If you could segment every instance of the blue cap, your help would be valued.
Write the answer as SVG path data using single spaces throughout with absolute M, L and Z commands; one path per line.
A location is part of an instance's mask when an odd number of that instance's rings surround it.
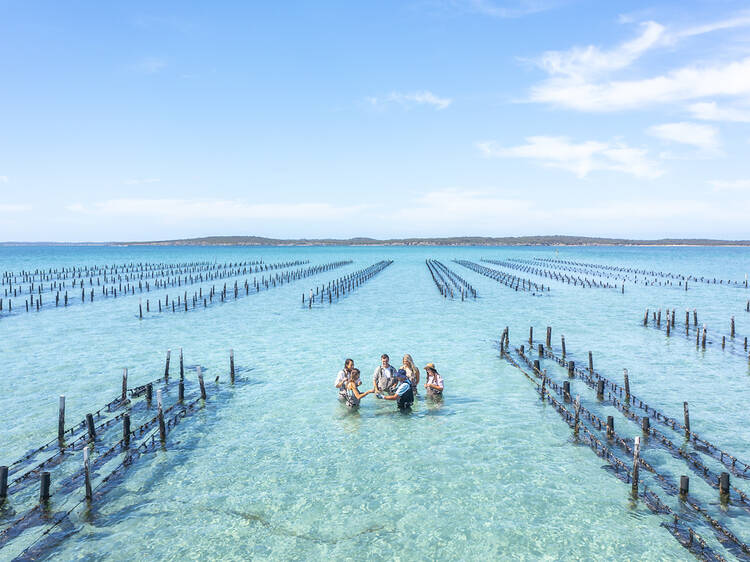
M 407 378 L 407 375 L 405 370 L 403 369 L 399 369 L 397 372 L 396 377 L 399 378 Z

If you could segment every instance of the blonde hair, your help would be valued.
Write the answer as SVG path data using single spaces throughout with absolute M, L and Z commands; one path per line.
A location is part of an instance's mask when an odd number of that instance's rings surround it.
M 410 354 L 405 354 L 403 358 L 403 362 L 404 366 L 409 368 L 412 372 L 415 375 L 419 375 L 420 371 L 419 370 L 414 363 L 412 358 Z

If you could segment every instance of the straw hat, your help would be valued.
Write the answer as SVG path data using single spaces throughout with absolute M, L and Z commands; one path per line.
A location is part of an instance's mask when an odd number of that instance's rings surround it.
M 424 367 L 425 371 L 427 369 L 435 370 L 436 372 L 436 368 L 434 364 L 434 363 L 429 363 Z

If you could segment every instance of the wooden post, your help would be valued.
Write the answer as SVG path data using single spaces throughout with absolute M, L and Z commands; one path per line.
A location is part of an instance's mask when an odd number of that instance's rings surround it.
M 142 310 L 142 304 L 140 298 L 139 300 L 139 319 L 143 320 L 142 319 L 143 317 Z
M 642 431 L 647 434 L 650 432 L 650 422 L 649 417 L 645 417 L 643 418 L 642 419 Z
M 206 394 L 204 382 L 202 374 L 201 366 L 197 366 L 197 374 L 199 382 L 200 387 L 201 397 L 204 400 L 206 400 Z
M 181 404 L 184 400 L 184 380 L 180 378 L 178 389 L 178 400 Z
M 7 494 L 8 486 L 7 482 L 8 478 L 8 466 L 0 466 L 0 505 L 7 498 Z
M 123 419 L 123 440 L 125 448 L 128 448 L 130 443 L 130 418 L 129 414 L 124 414 Z
M 121 399 L 124 402 L 127 398 L 127 384 L 128 372 L 127 368 L 123 368 L 122 382 Z
M 92 490 L 90 478 L 89 453 L 89 449 L 87 445 L 83 450 L 83 463 L 85 482 L 85 496 L 86 500 L 90 502 L 92 499 Z
M 65 396 L 60 394 L 59 398 L 58 419 L 58 438 L 61 443 L 64 439 L 65 427 Z
M 593 362 L 593 356 L 591 351 L 588 352 L 589 362 L 589 370 L 592 375 L 593 375 L 594 371 Z
M 603 399 L 604 393 L 604 381 L 600 378 L 597 383 L 597 396 L 599 399 Z
M 703 349 L 707 348 L 706 347 L 706 343 L 707 331 L 706 324 L 703 324 L 703 330 L 701 344 Z
M 644 327 L 648 325 L 648 321 L 649 309 L 647 308 L 645 312 L 643 323 Z
M 681 499 L 683 499 L 688 495 L 689 491 L 689 477 L 685 475 L 680 476 L 679 494 Z
M 543 357 L 544 353 L 544 347 L 542 343 L 538 344 L 538 353 L 539 357 Z
M 685 434 L 686 438 L 690 439 L 690 423 L 688 403 L 686 400 L 683 404 L 684 414 L 684 418 Z
M 234 384 L 235 379 L 235 375 L 234 354 L 234 350 L 230 348 L 230 380 L 231 384 Z
M 546 373 L 546 369 L 542 374 L 541 396 L 542 401 L 544 401 L 545 397 Z
M 730 337 L 733 338 L 735 337 L 735 320 L 734 316 L 731 317 L 730 328 Z
M 666 332 L 667 337 L 671 336 L 670 335 L 671 327 L 671 323 L 668 316 L 667 315 Z
M 50 472 L 45 471 L 41 473 L 40 482 L 40 503 L 44 504 L 44 503 L 48 502 L 50 495 Z
M 562 358 L 564 360 L 566 356 L 566 348 L 565 339 L 564 335 L 561 335 Z
M 563 390 L 565 402 L 570 400 L 570 382 L 568 381 L 564 381 L 563 384 Z
M 613 437 L 614 429 L 614 420 L 613 416 L 609 416 L 607 417 L 606 428 L 606 434 L 608 438 L 612 438 Z
M 532 325 L 529 329 L 529 347 L 531 348 L 533 345 L 533 327 Z
M 533 368 L 536 373 L 541 373 L 540 362 L 539 360 L 534 360 L 533 364 Z
M 625 393 L 625 398 L 627 402 L 630 402 L 630 389 L 629 382 L 628 369 L 624 369 L 624 379 Z
M 179 358 L 180 368 L 180 380 L 184 379 L 184 374 L 183 355 L 183 350 L 184 349 L 180 348 L 180 354 Z
M 94 424 L 93 415 L 89 412 L 86 416 L 86 422 L 88 430 L 88 434 L 91 441 L 95 440 L 96 436 L 95 426 Z
M 166 438 L 166 431 L 163 413 L 162 402 L 162 390 L 158 388 L 157 393 L 157 407 L 160 438 L 161 442 L 164 443 Z
M 546 337 L 546 347 L 549 348 L 551 347 L 551 341 L 552 329 L 549 325 L 547 328 Z
M 694 326 L 698 326 L 697 310 L 695 309 L 693 309 L 693 322 Z
M 580 396 L 576 395 L 574 403 L 575 418 L 574 423 L 574 433 L 577 437 L 579 431 L 580 415 Z
M 165 369 L 164 376 L 165 381 L 168 381 L 169 376 L 169 372 L 171 353 L 171 349 L 168 349 L 167 352 Z
M 730 480 L 728 472 L 722 472 L 719 477 L 719 491 L 721 496 L 728 496 L 730 488 Z
M 636 494 L 638 489 L 639 475 L 640 453 L 640 436 L 636 436 L 634 440 L 633 457 L 632 482 L 632 489 Z
M 568 374 L 569 378 L 574 378 L 575 374 L 575 362 L 573 361 L 569 361 L 568 364 Z

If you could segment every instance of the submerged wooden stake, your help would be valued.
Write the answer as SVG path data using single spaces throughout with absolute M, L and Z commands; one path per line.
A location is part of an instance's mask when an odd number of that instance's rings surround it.
M 65 396 L 60 394 L 59 398 L 58 419 L 58 438 L 61 442 L 64 440 L 65 426 Z
M 638 487 L 639 477 L 640 449 L 640 436 L 636 436 L 634 440 L 633 457 L 632 484 L 633 491 L 637 491 Z

